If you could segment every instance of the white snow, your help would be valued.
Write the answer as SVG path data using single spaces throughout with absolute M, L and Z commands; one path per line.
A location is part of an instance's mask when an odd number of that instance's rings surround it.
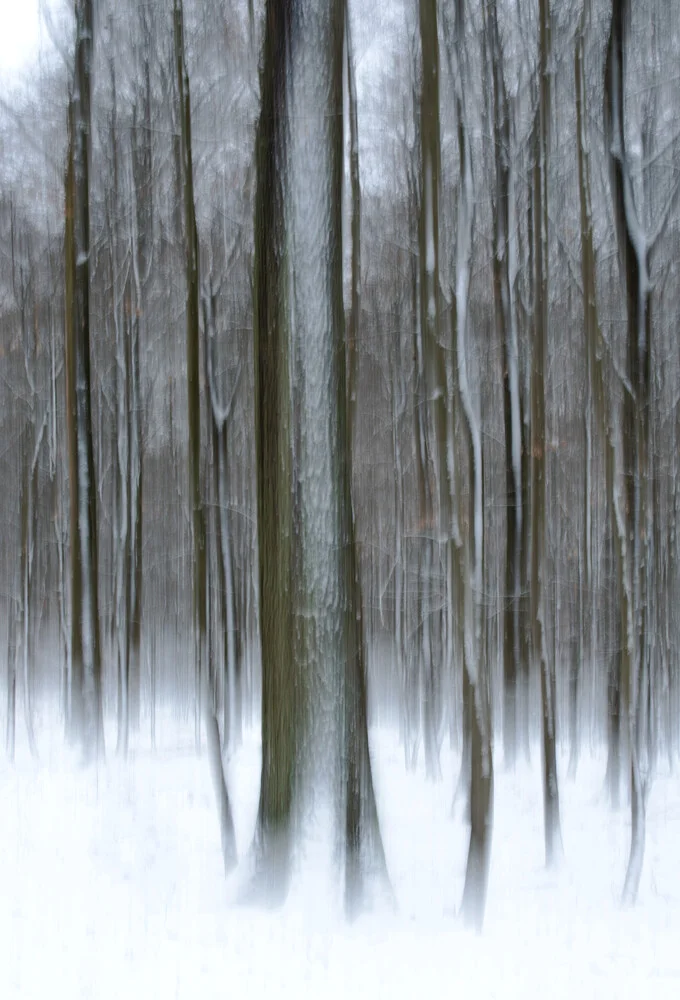
M 139 748 L 126 764 L 115 759 L 87 771 L 71 768 L 57 730 L 47 746 L 44 719 L 37 727 L 43 762 L 35 765 L 20 746 L 15 770 L 0 762 L 0 969 L 2 998 L 69 996 L 69 1000 L 130 997 L 192 998 L 415 997 L 439 996 L 588 998 L 677 997 L 680 993 L 680 867 L 676 848 L 680 839 L 680 786 L 666 770 L 656 777 L 649 803 L 647 848 L 638 905 L 626 911 L 619 904 L 629 840 L 628 810 L 610 811 L 603 794 L 605 754 L 583 755 L 575 784 L 566 780 L 567 755 L 561 757 L 561 801 L 566 861 L 558 874 L 544 870 L 539 747 L 535 747 L 532 766 L 523 763 L 510 775 L 497 766 L 495 821 L 485 929 L 479 938 L 463 930 L 456 916 L 463 884 L 468 828 L 450 810 L 459 760 L 447 747 L 442 754 L 443 782 L 427 784 L 422 773 L 406 774 L 396 732 L 373 732 L 376 783 L 388 863 L 399 911 L 369 915 L 348 926 L 330 906 L 310 859 L 307 874 L 282 911 L 262 911 L 232 902 L 234 882 L 224 880 L 218 823 L 206 756 L 195 757 L 190 723 L 179 738 L 173 720 L 159 713 L 156 731 L 164 741 L 156 754 Z M 258 796 L 259 750 L 257 734 L 246 732 L 244 746 L 230 761 L 229 772 L 240 858 L 250 843 Z
M 426 155 L 425 172 L 425 230 L 426 252 L 426 271 L 428 278 L 432 278 L 434 274 L 435 264 L 434 228 L 433 219 L 433 188 L 432 165 L 428 151 Z

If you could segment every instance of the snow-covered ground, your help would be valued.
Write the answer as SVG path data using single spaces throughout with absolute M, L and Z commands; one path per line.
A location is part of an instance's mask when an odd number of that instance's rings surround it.
M 386 729 L 372 733 L 378 799 L 389 867 L 399 911 L 369 915 L 348 926 L 331 908 L 311 877 L 280 911 L 266 912 L 233 903 L 233 887 L 223 876 L 216 811 L 206 757 L 196 758 L 189 729 L 178 747 L 170 722 L 159 733 L 167 736 L 156 753 L 138 749 L 125 764 L 115 758 L 88 772 L 72 767 L 55 738 L 36 765 L 20 754 L 15 768 L 0 762 L 0 997 L 44 998 L 242 998 L 410 997 L 589 998 L 680 998 L 680 786 L 669 771 L 656 776 L 649 804 L 647 851 L 638 906 L 626 912 L 619 905 L 629 834 L 628 811 L 610 812 L 603 795 L 604 757 L 583 757 L 574 784 L 563 777 L 561 789 L 565 863 L 560 873 L 547 873 L 544 869 L 539 755 L 510 775 L 497 767 L 495 820 L 486 922 L 480 938 L 462 929 L 456 914 L 462 891 L 467 833 L 461 818 L 450 815 L 458 760 L 448 749 L 443 755 L 443 782 L 427 784 L 422 773 L 406 775 L 396 733 Z M 229 768 L 239 851 L 245 854 L 251 837 L 258 795 L 259 753 L 257 734 L 249 734 Z

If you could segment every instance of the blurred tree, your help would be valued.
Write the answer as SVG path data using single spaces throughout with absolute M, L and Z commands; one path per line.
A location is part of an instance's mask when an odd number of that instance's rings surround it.
M 367 878 L 387 879 L 375 802 L 368 745 L 362 623 L 351 492 L 351 423 L 348 402 L 342 273 L 343 76 L 346 24 L 343 0 L 267 0 L 261 80 L 261 108 L 257 142 L 257 186 L 255 220 L 255 328 L 257 476 L 262 664 L 262 776 L 256 838 L 257 888 L 282 899 L 288 889 L 294 844 L 304 834 L 308 809 L 324 813 L 329 823 L 331 854 L 341 842 L 346 908 L 352 914 L 366 901 Z

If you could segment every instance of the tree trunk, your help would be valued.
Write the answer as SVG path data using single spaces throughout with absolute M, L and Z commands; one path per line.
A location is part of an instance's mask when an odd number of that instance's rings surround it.
M 207 601 L 206 588 L 206 540 L 205 517 L 200 486 L 200 404 L 199 381 L 199 283 L 198 236 L 195 211 L 189 78 L 186 65 L 182 0 L 174 0 L 174 38 L 181 152 L 180 163 L 184 216 L 183 230 L 186 274 L 186 334 L 188 429 L 188 472 L 192 533 L 192 627 L 194 650 L 195 690 L 197 706 L 196 723 L 197 742 L 200 742 L 200 709 L 203 687 L 201 675 L 205 653 Z
M 503 384 L 506 463 L 506 512 L 505 589 L 503 603 L 503 731 L 505 763 L 510 766 L 514 765 L 517 749 L 517 689 L 520 670 L 520 613 L 522 524 L 523 516 L 521 470 L 521 410 L 519 376 L 519 359 L 513 287 L 516 265 L 514 253 L 514 194 L 511 170 L 512 151 L 510 147 L 510 112 L 505 83 L 502 52 L 498 28 L 496 4 L 495 0 L 488 6 L 488 26 L 493 102 L 495 173 L 496 188 L 493 206 L 495 251 L 494 256 L 494 300 L 497 332 L 503 350 Z
M 217 512 L 218 574 L 218 590 L 221 597 L 220 603 L 225 655 L 224 686 L 224 742 L 239 744 L 242 734 L 242 710 L 240 698 L 241 666 L 240 652 L 237 647 L 236 590 L 234 579 L 234 555 L 227 514 L 227 498 L 226 493 L 228 462 L 227 441 L 228 425 L 240 374 L 240 370 L 227 405 L 223 407 L 219 400 L 214 370 L 216 300 L 210 287 L 203 299 L 206 371 L 211 417 L 208 435 L 211 445 L 215 486 L 214 500 Z
M 649 443 L 651 380 L 650 370 L 651 304 L 650 256 L 653 244 L 649 239 L 635 205 L 625 138 L 624 115 L 624 77 L 630 13 L 628 0 L 613 0 L 605 69 L 604 112 L 605 143 L 609 154 L 610 180 L 619 253 L 620 269 L 627 305 L 627 371 L 630 389 L 624 393 L 622 439 L 622 470 L 625 477 L 625 507 L 620 503 L 618 478 L 616 484 L 622 636 L 625 651 L 624 666 L 626 672 L 624 694 L 627 709 L 631 771 L 631 847 L 623 894 L 624 903 L 631 904 L 636 900 L 644 856 L 647 777 L 643 770 L 642 758 L 647 749 L 643 739 L 643 698 L 649 650 L 647 632 L 648 614 L 646 568 L 649 564 L 653 519 L 650 491 Z
M 219 805 L 223 854 L 226 868 L 235 863 L 236 855 L 233 827 L 225 822 L 225 800 L 228 808 L 228 793 L 223 768 L 217 766 L 215 754 L 221 752 L 214 709 L 209 664 L 204 662 L 207 651 L 207 605 L 206 526 L 200 480 L 199 307 L 198 236 L 195 212 L 189 79 L 186 65 L 182 0 L 174 0 L 174 41 L 181 130 L 181 158 L 184 210 L 184 233 L 186 277 L 187 370 L 189 483 L 192 514 L 192 616 L 196 699 L 197 703 L 197 734 L 200 738 L 200 718 L 204 715 L 208 735 L 211 770 Z M 204 687 L 209 689 L 210 698 L 204 697 Z
M 558 780 L 556 758 L 556 698 L 555 665 L 549 658 L 544 617 L 546 610 L 545 578 L 546 568 L 546 531 L 545 518 L 547 490 L 545 444 L 545 362 L 549 308 L 548 281 L 548 175 L 550 92 L 548 62 L 550 42 L 550 17 L 548 0 L 539 0 L 539 99 L 534 168 L 533 204 L 535 272 L 535 324 L 532 372 L 532 572 L 531 577 L 532 599 L 533 649 L 539 660 L 541 682 L 543 787 L 546 865 L 551 866 L 559 862 L 563 853 L 560 822 Z
M 143 587 L 142 556 L 143 510 L 143 455 L 141 377 L 140 359 L 142 319 L 145 313 L 147 289 L 151 260 L 150 246 L 153 241 L 153 158 L 152 151 L 150 62 L 152 43 L 150 11 L 142 4 L 139 11 L 143 58 L 143 86 L 141 90 L 141 122 L 137 123 L 137 102 L 133 107 L 132 152 L 132 174 L 135 211 L 132 221 L 131 250 L 134 293 L 131 312 L 130 395 L 130 507 L 131 560 L 130 577 L 131 605 L 129 627 L 129 665 L 128 712 L 132 729 L 138 729 L 141 703 L 141 636 Z
M 219 730 L 216 708 L 216 690 L 217 672 L 215 660 L 214 638 L 216 634 L 211 622 L 207 620 L 207 664 L 202 673 L 201 680 L 205 687 L 202 697 L 205 721 L 207 749 L 212 781 L 218 805 L 222 854 L 226 875 L 232 870 L 237 861 L 235 832 L 227 786 L 227 777 L 223 765 Z M 212 591 L 210 580 L 212 573 L 212 560 L 207 558 L 207 571 L 209 575 L 207 589 L 209 596 Z M 207 610 L 208 619 L 212 618 L 213 605 L 211 601 Z
M 455 82 L 459 151 L 461 170 L 458 198 L 456 261 L 456 321 L 455 340 L 459 398 L 462 411 L 469 471 L 470 500 L 467 520 L 470 526 L 463 539 L 464 589 L 464 667 L 469 683 L 471 723 L 470 744 L 470 811 L 471 827 L 462 904 L 464 921 L 481 931 L 486 901 L 492 832 L 493 796 L 493 770 L 491 720 L 488 691 L 489 677 L 483 589 L 484 573 L 484 533 L 483 462 L 481 404 L 474 403 L 468 368 L 467 324 L 474 222 L 474 189 L 471 154 L 464 100 L 464 4 L 459 0 L 456 6 L 456 40 L 458 63 Z
M 102 751 L 103 734 L 98 583 L 96 486 L 92 426 L 90 362 L 90 306 L 89 301 L 90 267 L 89 175 L 91 155 L 91 76 L 93 57 L 93 0 L 76 0 L 75 84 L 71 102 L 71 137 L 67 178 L 67 256 L 66 279 L 67 319 L 67 402 L 71 429 L 69 433 L 71 478 L 72 618 L 74 629 L 73 655 L 72 718 L 86 761 Z
M 419 17 L 422 69 L 420 101 L 420 153 L 421 187 L 419 206 L 419 279 L 420 397 L 416 404 L 419 415 L 419 436 L 422 440 L 418 448 L 420 487 L 420 529 L 423 534 L 419 589 L 422 593 L 420 617 L 421 711 L 426 773 L 431 780 L 441 777 L 434 692 L 440 685 L 442 663 L 434 639 L 436 617 L 432 577 L 437 541 L 445 540 L 450 531 L 450 504 L 451 488 L 447 455 L 447 392 L 444 354 L 439 338 L 440 294 L 439 261 L 440 116 L 437 0 L 419 0 Z M 431 464 L 438 481 L 438 513 L 432 482 Z
M 262 776 L 255 848 L 256 888 L 281 901 L 289 885 L 294 845 L 303 834 L 311 801 L 329 822 L 329 858 L 343 857 L 346 908 L 353 913 L 366 898 L 368 875 L 384 883 L 386 874 L 370 770 L 360 597 L 351 496 L 351 462 L 343 304 L 341 222 L 344 5 L 340 0 L 267 0 L 261 82 L 261 112 L 257 143 L 257 187 L 255 221 L 255 334 L 257 475 L 262 675 Z
M 10 600 L 8 610 L 8 639 L 7 662 L 7 692 L 6 715 L 6 751 L 9 761 L 14 762 L 16 737 L 16 661 L 17 657 L 16 638 L 16 612 L 14 606 L 14 601 Z

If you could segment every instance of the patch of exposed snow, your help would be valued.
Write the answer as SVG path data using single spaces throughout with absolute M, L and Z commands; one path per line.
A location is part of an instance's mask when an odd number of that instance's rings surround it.
M 75 1000 L 126 996 L 201 997 L 410 997 L 456 991 L 480 997 L 529 998 L 549 992 L 552 998 L 642 997 L 672 998 L 679 989 L 680 872 L 676 848 L 680 832 L 680 788 L 671 773 L 658 774 L 649 801 L 648 840 L 638 906 L 624 911 L 619 904 L 630 834 L 628 811 L 611 812 L 604 796 L 605 754 L 583 755 L 577 781 L 560 783 L 566 862 L 559 874 L 545 871 L 539 749 L 534 747 L 533 764 L 496 775 L 495 824 L 485 928 L 480 938 L 464 931 L 456 916 L 463 888 L 468 830 L 460 817 L 451 818 L 451 802 L 460 759 L 446 748 L 442 754 L 443 782 L 426 782 L 423 770 L 407 775 L 396 732 L 386 729 L 372 732 L 377 794 L 388 862 L 399 912 L 369 914 L 350 926 L 339 919 L 325 865 L 310 840 L 293 893 L 281 911 L 263 911 L 233 903 L 233 883 L 224 880 L 217 818 L 206 758 L 194 756 L 191 724 L 179 733 L 175 722 L 158 714 L 157 732 L 164 740 L 157 754 L 134 745 L 128 765 L 113 759 L 98 769 L 78 770 L 60 747 L 60 731 L 41 739 L 42 765 L 35 764 L 19 744 L 16 770 L 0 762 L 0 856 L 3 865 L 0 916 L 3 998 L 67 995 Z M 250 730 L 228 765 L 239 857 L 246 855 L 254 825 L 259 786 L 259 737 Z M 567 755 L 561 757 L 560 778 L 566 773 Z

